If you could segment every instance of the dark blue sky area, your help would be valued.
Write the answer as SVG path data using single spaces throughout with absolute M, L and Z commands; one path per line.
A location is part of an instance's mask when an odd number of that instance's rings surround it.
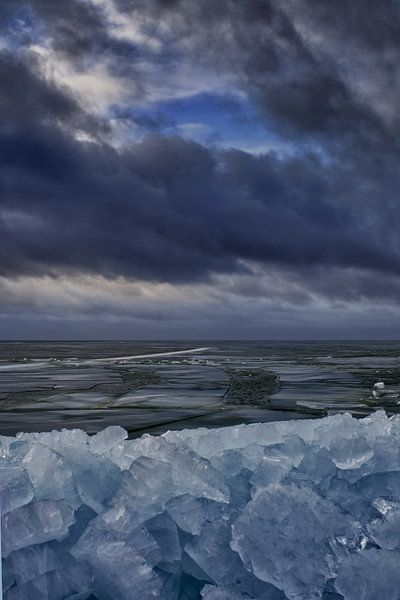
M 268 123 L 265 119 L 261 119 L 256 107 L 246 98 L 236 98 L 232 96 L 213 94 L 201 93 L 196 95 L 153 103 L 144 108 L 112 106 L 110 110 L 110 119 L 118 119 L 127 129 L 127 139 L 137 137 L 138 133 L 143 136 L 159 133 L 165 136 L 180 136 L 197 141 L 202 144 L 226 148 L 231 147 L 243 149 L 255 153 L 264 153 L 274 149 L 281 152 L 290 152 L 290 143 L 283 143 L 275 133 L 273 123 Z

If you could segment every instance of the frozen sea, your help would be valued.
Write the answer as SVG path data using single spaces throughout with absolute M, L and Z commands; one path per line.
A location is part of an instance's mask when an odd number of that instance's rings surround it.
M 356 416 L 364 416 L 382 407 L 389 416 L 400 411 L 400 341 L 367 342 L 206 342 L 202 341 L 180 342 L 97 342 L 0 342 L 0 433 L 5 435 L 65 428 L 80 428 L 89 433 L 94 433 L 110 425 L 122 425 L 133 439 L 145 433 L 159 434 L 169 430 L 203 427 L 218 427 L 243 423 L 279 421 L 292 419 L 322 417 L 346 411 Z M 378 382 L 385 382 L 385 392 L 373 395 L 373 385 Z
M 0 487 L 3 600 L 244 600 L 399 600 L 400 581 L 400 397 L 400 344 L 396 342 L 252 342 L 201 342 L 135 342 L 1 343 L 0 348 Z

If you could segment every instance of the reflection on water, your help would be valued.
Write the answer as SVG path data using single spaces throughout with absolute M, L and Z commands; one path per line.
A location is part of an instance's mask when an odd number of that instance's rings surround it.
M 390 414 L 400 412 L 400 342 L 265 342 L 210 342 L 147 342 L 139 343 L 123 342 L 11 343 L 1 342 L 0 347 L 0 433 L 9 435 L 22 431 L 38 431 L 67 427 L 80 427 L 91 433 L 111 424 L 118 424 L 128 429 L 132 437 L 146 431 L 156 433 L 175 428 L 223 425 L 319 416 L 345 411 L 362 416 L 382 406 Z M 385 386 L 373 391 L 376 382 L 383 382 Z

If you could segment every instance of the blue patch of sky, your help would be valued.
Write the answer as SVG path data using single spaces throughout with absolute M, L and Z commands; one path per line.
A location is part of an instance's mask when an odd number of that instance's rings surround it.
M 110 117 L 125 124 L 127 129 L 132 124 L 135 136 L 144 136 L 150 133 L 159 133 L 163 135 L 179 135 L 193 140 L 202 144 L 237 148 L 256 153 L 261 153 L 273 149 L 279 152 L 289 150 L 288 145 L 279 138 L 265 119 L 260 119 L 255 106 L 247 98 L 231 95 L 222 95 L 203 93 L 192 96 L 154 103 L 147 108 L 138 110 L 128 107 L 111 106 Z
M 30 7 L 20 5 L 16 4 L 15 8 L 12 14 L 6 21 L 3 33 L 7 46 L 11 50 L 16 50 L 29 44 L 34 44 L 39 43 L 43 44 L 46 37 L 46 29 L 44 23 L 38 19 Z

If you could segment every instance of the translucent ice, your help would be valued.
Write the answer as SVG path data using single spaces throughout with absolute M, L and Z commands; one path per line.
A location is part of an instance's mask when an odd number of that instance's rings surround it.
M 121 427 L 111 427 L 91 437 L 78 430 L 33 434 L 20 434 L 15 438 L 0 437 L 0 500 L 2 511 L 4 599 L 12 600 L 204 600 L 399 600 L 400 580 L 400 417 L 388 418 L 382 411 L 359 421 L 346 414 L 322 419 L 171 432 L 158 437 L 146 436 L 130 441 Z
M 65 464 L 64 458 L 59 454 L 50 448 L 39 443 L 31 446 L 21 458 L 20 463 L 26 470 L 29 475 L 31 481 L 35 492 L 35 499 L 41 499 L 66 500 L 73 506 L 79 505 L 71 468 Z
M 123 428 L 116 426 L 111 426 L 102 431 L 99 432 L 91 438 L 89 443 L 91 451 L 97 454 L 105 454 L 110 452 L 114 448 L 125 441 L 128 436 L 127 432 Z
M 36 544 L 52 540 L 57 540 L 67 535 L 69 528 L 74 522 L 74 511 L 65 501 L 39 500 L 9 512 L 2 517 L 2 549 L 3 557 L 7 557 L 10 552 Z
M 351 531 L 351 523 L 348 517 L 335 505 L 327 501 L 311 489 L 290 485 L 271 484 L 265 488 L 260 488 L 233 525 L 231 547 L 238 552 L 245 566 L 259 579 L 270 583 L 283 590 L 288 598 L 318 599 L 327 582 L 331 577 L 342 552 L 337 556 L 335 549 L 335 538 L 348 535 Z
M 1 509 L 2 515 L 30 502 L 34 498 L 33 487 L 26 471 L 19 466 L 0 462 L 0 487 Z
M 350 556 L 347 561 L 344 561 L 339 570 L 336 583 L 336 589 L 348 600 L 398 600 L 399 596 L 400 582 L 400 553 L 375 548 L 371 548 Z
M 10 582 L 16 581 L 19 585 L 37 578 L 50 571 L 62 568 L 62 564 L 52 547 L 48 544 L 33 545 L 16 552 L 11 553 L 5 564 L 5 571 Z
M 239 593 L 233 593 L 230 591 L 222 588 L 218 588 L 214 586 L 206 585 L 201 592 L 201 596 L 203 600 L 245 600 L 249 597 Z

